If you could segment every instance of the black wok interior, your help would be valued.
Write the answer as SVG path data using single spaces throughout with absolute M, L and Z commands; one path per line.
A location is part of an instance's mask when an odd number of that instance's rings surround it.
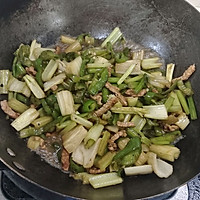
M 111 1 L 107 0 L 79 0 L 75 1 L 71 0 L 32 0 L 28 1 L 24 0 L 0 0 L 0 65 L 0 69 L 4 69 L 11 68 L 13 53 L 20 43 L 29 43 L 35 38 L 45 46 L 55 43 L 56 39 L 62 34 L 69 34 L 75 36 L 84 32 L 88 32 L 95 37 L 100 38 L 104 38 L 117 26 L 119 26 L 125 37 L 134 41 L 146 47 L 154 50 L 164 58 L 166 63 L 172 62 L 176 64 L 176 75 L 181 75 L 189 65 L 195 63 L 197 67 L 196 73 L 192 76 L 191 81 L 195 92 L 194 96 L 196 103 L 199 117 L 200 99 L 199 87 L 200 63 L 200 14 L 193 8 L 183 0 L 170 0 L 166 1 L 154 0 L 128 0 L 124 1 L 120 0 Z M 167 179 L 160 179 L 153 174 L 142 176 L 125 178 L 123 184 L 106 188 L 96 190 L 87 185 L 82 185 L 81 182 L 75 181 L 66 174 L 50 166 L 27 148 L 25 142 L 19 138 L 14 129 L 10 127 L 10 121 L 5 119 L 5 114 L 0 110 L 0 159 L 9 168 L 22 177 L 32 183 L 54 192 L 62 196 L 70 196 L 87 199 L 135 199 L 148 197 L 166 192 L 180 186 L 192 178 L 200 172 L 200 147 L 199 143 L 200 137 L 200 121 L 199 119 L 191 123 L 184 132 L 186 138 L 178 143 L 181 150 L 181 157 L 173 164 L 175 173 Z M 13 161 L 20 163 L 27 170 L 23 171 L 18 169 L 13 165 Z M 10 157 L 6 151 L 7 146 L 16 153 L 16 157 Z M 1 96 L 0 100 L 6 97 Z

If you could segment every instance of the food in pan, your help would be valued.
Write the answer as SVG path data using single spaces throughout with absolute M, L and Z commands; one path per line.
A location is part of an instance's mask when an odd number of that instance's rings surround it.
M 85 183 L 90 183 L 94 188 L 98 188 L 121 183 L 123 175 L 134 175 L 154 173 L 161 178 L 168 178 L 173 172 L 172 163 L 180 156 L 180 149 L 176 147 L 176 143 L 185 136 L 181 133 L 189 124 L 191 120 L 197 120 L 197 115 L 193 98 L 193 91 L 189 79 L 195 71 L 195 65 L 190 65 L 180 77 L 174 78 L 173 74 L 175 67 L 174 63 L 167 64 L 165 70 L 165 63 L 156 53 L 126 41 L 118 27 L 102 42 L 87 34 L 82 34 L 75 38 L 67 36 L 62 36 L 59 42 L 54 47 L 44 48 L 34 39 L 30 45 L 21 44 L 14 54 L 14 59 L 11 71 L 7 70 L 0 70 L 1 94 L 8 94 L 8 99 L 1 101 L 1 108 L 11 120 L 11 125 L 27 143 L 28 148 L 40 154 L 44 159 L 55 167 L 59 167 L 64 171 L 70 171 L 70 175 L 76 179 L 80 179 Z

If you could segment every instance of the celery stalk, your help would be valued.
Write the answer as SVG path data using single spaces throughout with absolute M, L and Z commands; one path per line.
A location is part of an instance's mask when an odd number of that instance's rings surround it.
M 168 115 L 167 110 L 165 106 L 166 105 L 161 104 L 163 105 L 157 105 L 143 106 L 144 109 L 148 111 L 146 112 L 148 113 L 144 114 L 145 117 L 154 119 L 158 119 L 162 120 L 167 119 Z
M 63 135 L 71 130 L 75 127 L 76 127 L 77 123 L 76 125 L 76 122 L 69 120 L 67 121 L 66 121 L 65 125 L 66 123 L 66 125 L 64 129 L 58 134 Z
M 126 71 L 130 68 L 129 67 L 134 64 L 135 66 L 131 72 L 129 73 L 132 75 L 140 74 L 141 73 L 140 60 L 128 60 L 128 61 L 121 63 L 116 63 L 115 68 L 115 72 L 119 74 L 123 74 L 127 72 Z
M 109 152 L 111 151 L 108 152 L 99 160 L 97 164 L 101 171 L 105 170 L 111 163 L 113 159 L 113 158 L 116 154 L 116 152 Z
M 74 42 L 68 47 L 67 48 L 65 51 L 65 53 L 74 52 L 76 52 L 82 49 L 82 47 L 79 41 L 75 40 L 75 42 Z
M 118 176 L 116 172 L 110 172 L 112 173 L 108 173 L 97 175 L 95 176 L 90 178 L 89 181 L 90 183 L 95 189 L 98 188 L 114 185 L 119 184 L 123 182 L 123 179 L 122 178 Z
M 22 113 L 28 109 L 29 107 L 21 102 L 14 98 L 13 98 L 8 101 L 8 105 L 15 111 L 19 113 Z
M 0 94 L 7 94 L 8 92 L 8 82 L 10 73 L 9 70 L 0 70 Z
M 90 128 L 93 126 L 93 123 L 75 114 L 71 114 L 71 120 L 76 122 L 77 123 L 82 125 L 89 129 Z
M 24 128 L 30 124 L 39 116 L 39 112 L 35 109 L 34 108 L 30 108 L 24 112 L 17 118 L 11 123 L 11 127 L 12 126 L 18 131 L 22 130 Z
M 45 97 L 45 94 L 38 84 L 34 78 L 29 75 L 25 75 L 24 78 L 25 81 L 27 85 L 33 93 L 34 94 L 36 98 L 40 99 Z
M 104 41 L 101 45 L 102 48 L 106 46 L 107 42 L 109 42 L 113 45 L 116 41 L 117 43 L 117 41 L 122 35 L 121 31 L 120 31 L 119 27 L 116 27 Z
M 45 68 L 42 74 L 42 80 L 45 81 L 49 81 L 52 77 L 56 71 L 58 67 L 58 62 L 53 60 L 54 59 L 50 60 L 48 64 Z
M 74 102 L 73 97 L 71 92 L 67 90 L 63 90 L 59 92 L 58 92 L 56 96 L 57 96 L 57 99 L 58 103 L 62 116 L 68 115 L 73 113 L 75 112 L 74 107 Z
M 174 67 L 175 69 L 175 64 L 171 63 L 169 64 L 167 64 L 166 75 L 166 80 L 167 80 L 171 83 L 173 77 Z
M 112 107 L 111 110 L 113 113 L 117 113 L 128 114 L 140 114 L 138 115 L 142 116 L 146 113 L 147 113 L 146 109 L 145 108 L 131 107 Z
M 135 68 L 136 64 L 132 64 L 132 66 L 131 64 L 125 73 L 124 73 L 118 81 L 117 84 L 119 85 L 124 82 L 125 79 L 130 75 L 134 68 Z
M 82 64 L 82 60 L 81 56 L 79 56 L 72 61 L 66 64 L 66 73 L 68 74 L 72 74 L 78 76 L 80 75 L 80 69 Z
M 88 63 L 87 66 L 88 69 L 99 68 L 103 68 L 111 66 L 111 64 L 109 63 Z
M 98 141 L 97 140 L 100 136 L 104 128 L 105 127 L 101 124 L 97 124 L 93 126 L 89 129 L 87 136 L 84 138 L 84 145 L 89 148 L 91 146 L 87 143 L 91 140 L 94 142 Z
M 51 79 L 50 80 L 45 82 L 44 85 L 44 90 L 45 92 L 49 90 L 50 88 L 51 90 L 51 86 L 52 87 L 59 84 L 63 82 L 63 81 L 66 77 L 67 76 L 63 73 L 59 74 L 55 76 Z
M 180 90 L 177 90 L 175 91 L 182 106 L 185 113 L 188 115 L 190 114 L 188 104 L 187 106 L 187 102 L 184 95 L 183 94 Z
M 29 88 L 25 82 L 20 81 L 12 76 L 11 76 L 8 82 L 8 90 L 11 91 L 24 94 L 26 97 L 30 97 L 31 93 L 30 89 Z
M 52 120 L 53 122 L 53 118 L 50 116 L 44 116 L 42 117 L 41 117 L 33 121 L 32 123 L 36 129 L 38 129 L 51 122 Z
M 61 35 L 61 42 L 67 44 L 71 44 L 75 42 L 76 40 L 74 38 L 67 36 Z
M 149 148 L 151 152 L 154 152 L 159 158 L 173 162 L 174 162 L 175 159 L 179 159 L 178 158 L 180 154 L 180 150 L 176 147 L 175 147 L 168 145 L 159 145 L 151 144 Z
M 125 173 L 127 176 L 134 175 L 145 174 L 149 174 L 153 172 L 152 166 L 150 165 L 141 165 L 143 166 L 138 166 L 128 167 L 124 168 Z
M 64 148 L 70 153 L 74 152 L 81 143 L 83 139 L 84 139 L 87 134 L 87 130 L 81 125 L 76 126 L 74 129 L 70 130 L 72 131 L 67 132 L 62 136 L 63 144 Z
M 108 143 L 108 141 L 110 137 L 110 133 L 108 131 L 104 131 L 103 134 L 103 136 L 98 149 L 98 152 L 97 152 L 99 156 L 103 156 L 105 154 L 107 145 Z
M 158 68 L 162 66 L 162 63 L 158 62 L 160 59 L 159 57 L 156 57 L 152 58 L 147 58 L 142 60 L 142 68 L 145 69 L 151 69 Z

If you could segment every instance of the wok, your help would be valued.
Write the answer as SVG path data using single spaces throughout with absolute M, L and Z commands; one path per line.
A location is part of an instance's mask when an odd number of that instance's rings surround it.
M 113 1 L 105 0 L 79 0 L 75 1 L 71 0 L 32 0 L 28 1 L 24 0 L 1 0 L 0 15 L 0 65 L 1 69 L 11 68 L 13 56 L 12 54 L 21 42 L 26 43 L 30 43 L 32 39 L 37 39 L 44 47 L 54 43 L 59 36 L 65 33 L 75 36 L 87 31 L 92 35 L 98 38 L 104 38 L 111 32 L 114 27 L 119 26 L 127 39 L 131 39 L 136 42 L 159 53 L 160 56 L 164 58 L 166 63 L 172 62 L 176 63 L 175 76 L 181 75 L 189 65 L 195 63 L 197 67 L 196 74 L 190 79 L 194 88 L 194 96 L 199 116 L 200 96 L 199 90 L 200 62 L 200 14 L 193 8 L 183 0 L 170 0 L 166 1 L 154 0 L 128 0 L 124 1 L 118 0 Z M 133 199 L 151 197 L 174 189 L 185 183 L 199 173 L 200 169 L 200 147 L 199 143 L 200 137 L 200 121 L 199 119 L 191 123 L 184 132 L 186 138 L 178 143 L 178 146 L 181 150 L 181 157 L 173 164 L 175 173 L 167 179 L 160 179 L 153 174 L 149 175 L 134 177 L 125 177 L 123 184 L 106 188 L 96 190 L 87 185 L 83 185 L 79 182 L 68 177 L 68 175 L 42 161 L 39 156 L 29 150 L 23 140 L 19 139 L 15 131 L 10 125 L 10 121 L 5 119 L 5 114 L 0 110 L 0 160 L 11 170 L 11 174 L 16 173 L 21 179 L 25 179 L 35 187 L 36 185 L 61 197 L 75 197 L 89 199 Z M 12 162 L 20 163 L 25 169 L 25 171 L 18 169 Z M 10 156 L 6 150 L 8 148 L 12 149 L 16 155 L 15 157 Z M 1 100 L 5 97 L 1 96 Z

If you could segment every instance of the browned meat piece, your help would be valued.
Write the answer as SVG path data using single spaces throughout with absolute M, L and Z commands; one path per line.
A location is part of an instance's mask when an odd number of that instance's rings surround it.
M 116 87 L 112 85 L 108 82 L 105 84 L 106 89 L 107 88 L 116 95 L 116 96 L 120 101 L 122 104 L 122 105 L 127 106 L 127 102 L 124 96 L 119 92 L 119 88 Z
M 176 125 L 172 124 L 173 125 L 165 124 L 164 127 L 164 131 L 170 132 L 173 131 L 177 130 L 180 128 Z
M 37 72 L 35 70 L 33 66 L 29 66 L 31 67 L 26 67 L 25 69 L 28 74 L 31 75 L 35 76 Z
M 96 111 L 95 110 L 95 115 L 99 117 L 100 116 L 107 112 L 107 111 L 115 105 L 118 101 L 117 97 L 113 97 L 109 99 L 106 103 L 107 104 L 104 104 L 101 108 Z
M 64 149 L 63 149 L 61 154 L 61 158 L 62 168 L 63 170 L 68 171 L 70 163 L 69 160 L 69 153 Z
M 143 89 L 137 94 L 136 95 L 133 89 L 128 89 L 125 93 L 126 95 L 134 97 L 140 97 L 145 95 L 147 91 L 147 89 Z
M 117 148 L 117 144 L 115 142 L 118 138 L 122 137 L 126 137 L 127 135 L 125 130 L 122 130 L 118 132 L 111 137 L 108 143 L 110 143 L 108 145 L 108 149 L 111 151 L 115 151 Z
M 93 167 L 89 169 L 88 168 L 88 173 L 93 174 L 99 174 L 105 172 L 105 170 L 103 171 L 98 168 L 94 167 Z
M 57 54 L 61 54 L 62 52 L 62 48 L 60 46 L 56 46 L 56 50 L 55 53 Z
M 125 128 L 128 127 L 133 127 L 136 125 L 132 122 L 125 122 L 117 121 L 117 126 Z
M 7 100 L 4 100 L 0 102 L 1 104 L 1 109 L 10 117 L 15 119 L 21 114 L 17 113 L 10 108 L 8 104 Z
M 58 87 L 57 85 L 53 85 L 51 88 L 52 91 L 56 91 Z
M 109 78 L 111 76 L 112 68 L 112 66 L 107 67 L 108 69 Z
M 179 79 L 184 81 L 189 79 L 189 78 L 195 71 L 195 64 L 191 65 L 187 68 L 189 69 L 186 69 L 182 76 L 181 76 L 177 78 L 173 79 L 173 81 Z
M 94 100 L 98 102 L 97 103 L 98 105 L 102 105 L 102 101 L 101 103 L 102 99 L 102 93 L 99 93 L 93 96 L 89 96 Z

